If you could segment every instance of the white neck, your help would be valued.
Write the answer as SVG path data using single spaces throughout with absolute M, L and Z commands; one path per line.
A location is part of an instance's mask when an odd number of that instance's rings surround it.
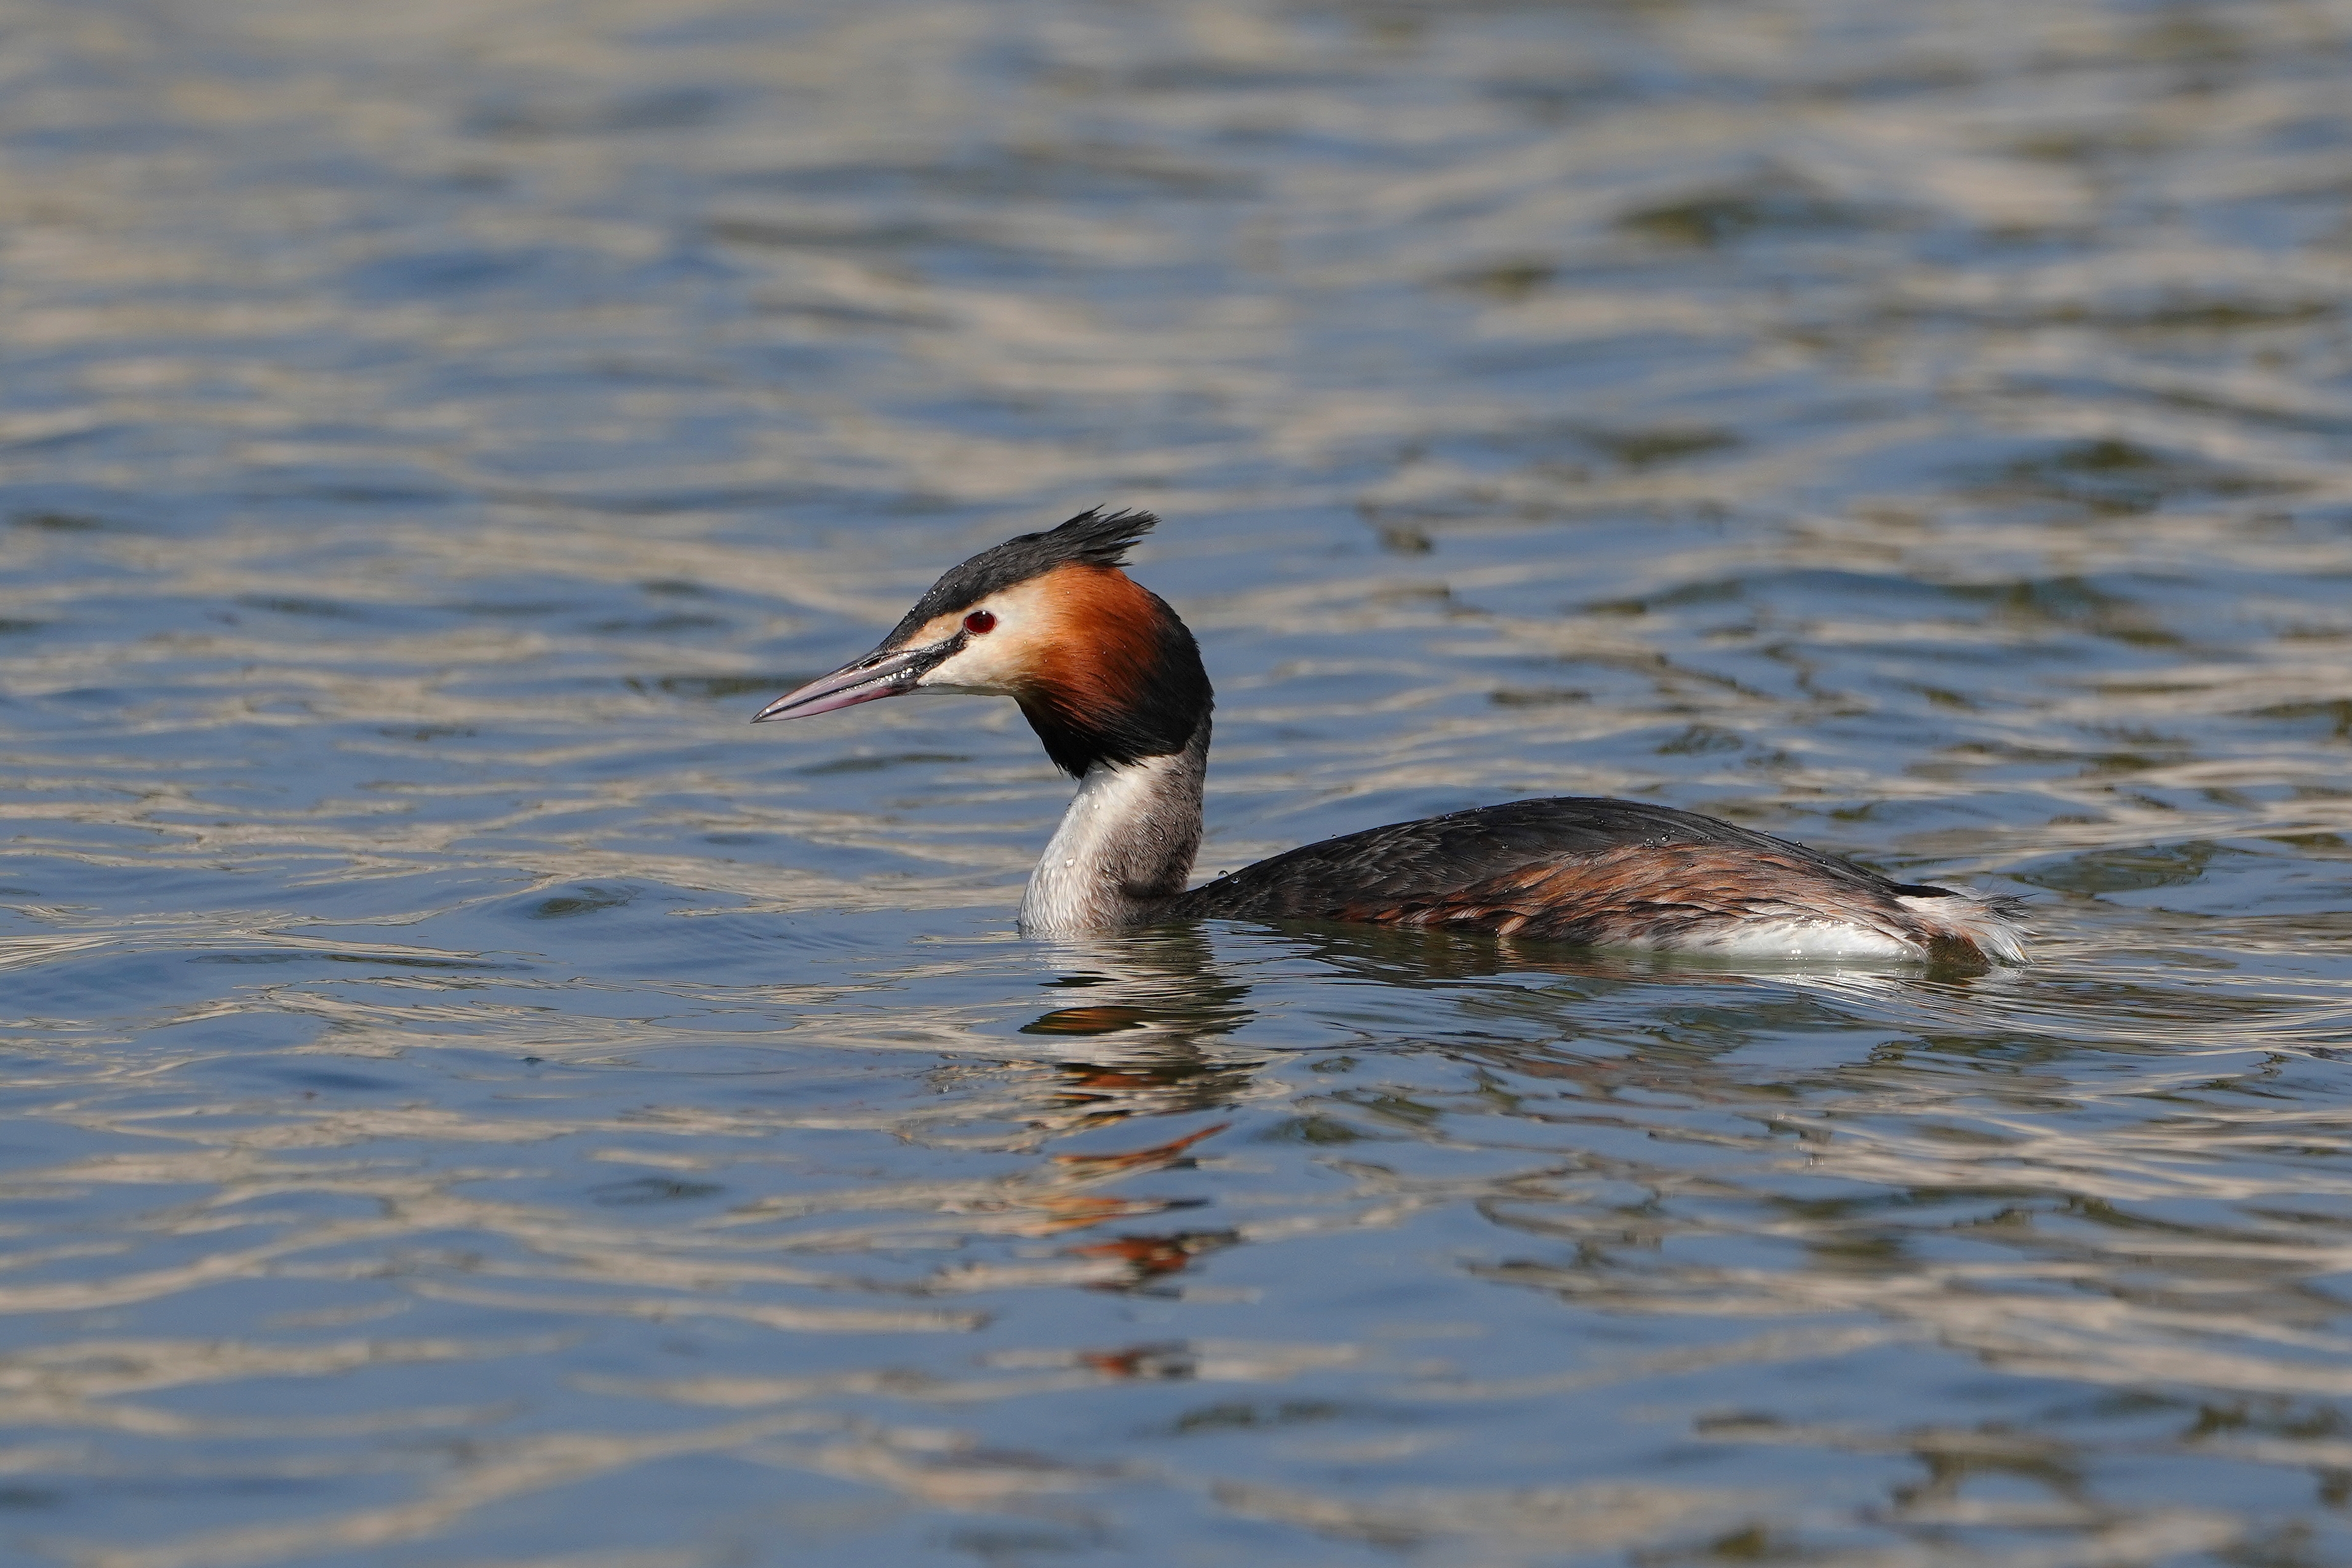
M 1020 910 L 1019 926 L 1025 935 L 1069 934 L 1118 928 L 1145 921 L 1161 904 L 1183 891 L 1200 840 L 1207 724 L 1191 745 L 1180 753 L 1147 758 L 1128 765 L 1097 764 L 1084 774 L 1077 793 L 1032 875 Z

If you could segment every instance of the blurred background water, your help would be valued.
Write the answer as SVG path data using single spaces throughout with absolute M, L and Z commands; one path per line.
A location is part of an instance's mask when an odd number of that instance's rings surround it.
M 2352 5 L 2344 0 L 0 0 L 0 748 L 5 748 L 0 1556 L 96 1568 L 1215 1563 L 2044 1568 L 2352 1562 Z M 1204 871 L 1375 822 L 1537 793 L 1620 793 L 1714 811 L 1913 874 L 2033 896 L 2037 964 L 1986 977 L 1644 968 L 1571 953 L 1245 926 L 1056 948 L 1012 936 L 1018 885 L 1067 793 L 1007 705 L 939 699 L 754 732 L 743 721 L 780 689 L 864 649 L 946 564 L 1096 503 L 1163 512 L 1137 570 L 1198 629 L 1222 695 Z

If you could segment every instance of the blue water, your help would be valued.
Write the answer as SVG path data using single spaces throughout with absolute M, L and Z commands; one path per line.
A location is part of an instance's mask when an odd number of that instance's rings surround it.
M 8 1095 L 0 1293 L 0 1558 L 81 1568 L 730 1568 L 757 1564 L 1831 1564 L 1842 1568 L 2312 1568 L 2352 1559 L 2352 5 L 1701 0 L 1562 5 L 457 0 L 16 0 L 0 7 L 0 962 Z M 1712 811 L 1901 872 L 2032 898 L 2036 962 L 1994 974 L 1668 966 L 1482 940 L 1238 926 L 1057 946 L 1014 937 L 1018 886 L 1067 795 L 1009 705 L 940 698 L 751 730 L 764 700 L 866 648 L 946 565 L 1097 503 L 1163 513 L 1135 570 L 1196 628 L 1220 693 L 1203 872 L 1378 822 L 1536 793 L 1615 793 Z

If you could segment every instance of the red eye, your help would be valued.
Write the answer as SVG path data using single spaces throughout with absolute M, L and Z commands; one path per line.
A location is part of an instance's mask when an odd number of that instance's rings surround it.
M 966 615 L 962 623 L 966 632 L 974 634 L 984 634 L 992 630 L 996 623 L 996 616 L 985 610 L 976 610 Z

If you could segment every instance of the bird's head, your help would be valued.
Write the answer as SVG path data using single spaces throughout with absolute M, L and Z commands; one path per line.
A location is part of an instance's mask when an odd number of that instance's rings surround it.
M 1075 777 L 1101 763 L 1121 764 L 1182 750 L 1207 718 L 1212 696 L 1195 643 L 1172 609 L 1121 570 L 1127 550 L 1158 521 L 1150 513 L 1094 511 L 1079 515 L 1050 531 L 1021 536 L 971 558 L 942 576 L 873 652 L 770 703 L 752 722 L 809 716 L 919 691 L 1010 695 L 1017 701 L 1055 764 Z

